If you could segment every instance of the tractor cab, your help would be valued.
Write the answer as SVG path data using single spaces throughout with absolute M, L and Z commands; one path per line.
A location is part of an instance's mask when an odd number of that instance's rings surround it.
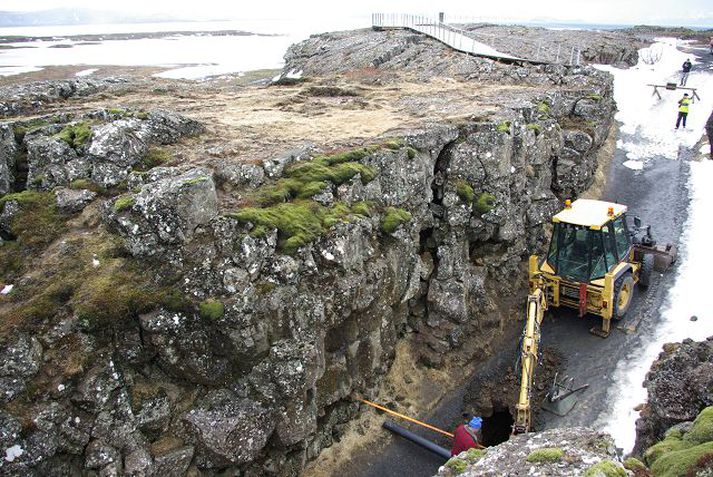
M 587 199 L 580 199 L 573 202 L 566 201 L 565 208 L 552 218 L 553 228 L 548 253 L 542 258 L 532 256 L 530 262 L 530 284 L 531 292 L 536 288 L 544 288 L 548 306 L 566 306 L 579 310 L 580 317 L 588 313 L 602 316 L 602 329 L 591 329 L 596 334 L 606 336 L 609 332 L 611 319 L 620 320 L 629 308 L 635 283 L 640 281 L 643 261 L 635 260 L 635 248 L 626 221 L 627 207 L 621 204 Z
M 626 207 L 616 204 L 617 208 L 611 207 L 604 211 L 597 221 L 595 216 L 587 217 L 578 211 L 574 214 L 572 205 L 553 217 L 554 227 L 548 253 L 545 260 L 554 273 L 568 280 L 579 282 L 588 282 L 604 278 L 605 274 L 616 267 L 620 263 L 629 258 L 631 246 L 630 234 L 627 228 L 625 217 Z M 576 202 L 580 208 L 582 200 Z

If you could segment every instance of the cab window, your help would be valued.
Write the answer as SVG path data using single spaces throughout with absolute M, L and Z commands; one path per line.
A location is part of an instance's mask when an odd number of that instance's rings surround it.
M 614 237 L 613 226 L 611 222 L 602 227 L 602 233 L 604 244 L 605 255 L 606 261 L 607 271 L 611 271 L 618 263 L 616 251 L 616 243 Z
M 613 226 L 617 253 L 619 260 L 627 260 L 629 251 L 631 245 L 628 230 L 625 223 L 624 216 L 621 216 L 612 222 Z

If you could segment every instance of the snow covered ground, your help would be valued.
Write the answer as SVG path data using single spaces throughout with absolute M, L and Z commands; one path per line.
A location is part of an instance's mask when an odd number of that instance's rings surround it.
M 657 157 L 676 159 L 680 146 L 691 148 L 700 138 L 706 121 L 713 107 L 713 94 L 709 91 L 703 91 L 704 87 L 713 77 L 708 71 L 697 67 L 697 59 L 676 49 L 677 39 L 661 39 L 655 44 L 640 53 L 640 58 L 660 55 L 659 61 L 652 65 L 645 64 L 641 59 L 637 66 L 626 70 L 619 69 L 609 66 L 598 67 L 613 74 L 615 78 L 615 87 L 614 96 L 619 109 L 616 119 L 622 123 L 618 147 L 626 151 L 628 161 L 624 164 L 634 170 L 644 168 L 647 162 Z M 701 99 L 691 104 L 686 129 L 674 130 L 678 108 L 677 102 L 686 93 L 692 94 L 686 90 L 672 91 L 658 88 L 662 99 L 657 98 L 648 84 L 664 85 L 668 82 L 679 83 L 681 64 L 689 57 L 695 66 L 685 86 L 693 88 L 701 88 L 698 92 Z
M 639 414 L 632 409 L 638 404 L 646 401 L 647 393 L 641 385 L 652 363 L 661 351 L 663 343 L 681 341 L 688 338 L 700 341 L 713 333 L 713 310 L 708 295 L 708 286 L 713 255 L 709 242 L 713 229 L 710 212 L 713 208 L 713 161 L 705 160 L 690 163 L 688 186 L 690 204 L 679 246 L 679 262 L 673 287 L 668 292 L 655 333 L 619 363 L 613 377 L 614 384 L 607 397 L 611 405 L 597 420 L 597 426 L 613 436 L 618 446 L 629 452 L 635 443 L 635 421 Z M 689 56 L 675 49 L 676 40 L 662 40 L 653 47 L 661 52 L 661 61 L 651 66 L 641 64 L 629 70 L 602 67 L 615 76 L 615 96 L 619 109 L 617 118 L 622 124 L 618 146 L 626 152 L 627 161 L 623 164 L 633 169 L 641 169 L 642 174 L 656 160 L 677 160 L 680 147 L 693 148 L 704 132 L 704 125 L 713 107 L 713 92 L 700 90 L 699 94 L 702 99 L 691 105 L 687 130 L 674 131 L 678 100 L 683 92 L 661 90 L 662 99 L 651 98 L 651 88 L 644 88 L 641 84 L 652 83 L 661 84 L 679 79 L 680 64 Z M 694 69 L 687 86 L 700 88 L 713 85 L 713 75 L 708 71 Z

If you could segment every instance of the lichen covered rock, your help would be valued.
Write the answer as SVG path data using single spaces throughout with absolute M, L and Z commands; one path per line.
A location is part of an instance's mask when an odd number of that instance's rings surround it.
M 506 442 L 488 449 L 482 454 L 473 455 L 466 451 L 455 457 L 447 464 L 439 469 L 438 476 L 451 477 L 458 475 L 463 477 L 530 476 L 556 477 L 587 476 L 623 477 L 627 474 L 616 452 L 613 440 L 609 435 L 586 428 L 563 428 L 515 436 Z
M 636 423 L 637 437 L 633 452 L 636 455 L 640 455 L 655 442 L 663 439 L 666 431 L 676 424 L 694 420 L 703 409 L 713 405 L 713 336 L 702 342 L 685 340 L 681 343 L 664 345 L 664 350 L 653 364 L 644 382 L 648 392 L 648 399 Z

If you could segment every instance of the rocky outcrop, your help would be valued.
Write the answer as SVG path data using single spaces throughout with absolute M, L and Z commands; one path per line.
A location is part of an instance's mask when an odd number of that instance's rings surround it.
M 11 191 L 14 185 L 15 180 L 16 168 L 17 144 L 16 144 L 12 128 L 5 124 L 0 124 L 0 196 Z
M 605 139 L 614 113 L 610 77 L 593 70 L 530 70 L 513 67 L 507 75 L 529 72 L 552 85 L 550 73 L 569 87 L 503 108 L 496 117 L 416 124 L 353 147 L 317 155 L 310 144 L 244 167 L 224 163 L 212 170 L 210 162 L 136 170 L 148 144 L 160 144 L 200 130 L 196 124 L 165 113 L 131 114 L 102 112 L 24 131 L 29 163 L 37 190 L 67 183 L 74 161 L 85 160 L 91 167 L 85 178 L 105 185 L 126 184 L 126 189 L 101 192 L 115 195 L 84 214 L 100 209 L 103 223 L 121 245 L 85 255 L 94 276 L 58 290 L 50 297 L 59 317 L 44 318 L 36 338 L 43 348 L 38 372 L 20 376 L 25 383 L 0 415 L 9 431 L 1 438 L 14 457 L 0 462 L 3 474 L 82 473 L 168 475 L 198 474 L 295 475 L 325 447 L 331 445 L 358 410 L 350 394 L 375 394 L 392 364 L 399 340 L 409 339 L 419 365 L 447 367 L 490 354 L 492 343 L 512 321 L 508 300 L 519 300 L 522 259 L 542 246 L 545 224 L 564 196 L 575 196 L 592 182 L 597 150 Z M 69 210 L 79 210 L 87 194 L 70 198 L 62 188 L 53 196 Z M 55 136 L 83 121 L 95 121 L 62 137 Z M 405 60 L 396 52 L 381 65 Z M 60 254 L 74 245 L 57 243 Z M 77 272 L 62 277 L 69 282 Z
M 673 426 L 681 423 L 693 421 L 704 408 L 713 405 L 713 337 L 709 337 L 706 341 L 700 342 L 685 340 L 681 343 L 665 345 L 663 351 L 652 365 L 644 383 L 648 393 L 648 399 L 636 423 L 637 437 L 633 453 L 641 456 L 645 450 L 665 437 L 665 433 Z
M 608 64 L 625 67 L 637 65 L 638 59 L 638 50 L 648 43 L 640 39 L 638 35 L 617 31 L 571 30 L 556 30 L 538 27 L 530 27 L 511 25 L 476 24 L 463 26 L 475 40 L 485 43 L 500 51 L 521 57 L 555 63 Z
M 161 110 L 154 110 L 150 112 L 119 110 L 119 113 L 100 109 L 77 118 L 66 116 L 48 116 L 29 121 L 18 121 L 0 125 L 0 194 L 11 192 L 16 188 L 46 190 L 59 186 L 67 186 L 78 180 L 90 181 L 100 187 L 108 188 L 117 186 L 126 180 L 134 168 L 138 167 L 147 156 L 150 147 L 176 143 L 181 138 L 200 134 L 204 129 L 200 123 L 177 114 Z M 25 182 L 15 185 L 17 161 L 21 154 L 25 158 L 27 170 Z
M 11 85 L 0 89 L 0 117 L 12 116 L 37 110 L 50 103 L 75 97 L 83 97 L 106 89 L 116 85 L 126 84 L 127 80 L 122 78 L 88 79 L 84 78 L 77 78 L 65 80 L 42 81 L 26 84 Z
M 565 477 L 576 476 L 622 476 L 627 475 L 618 455 L 612 438 L 607 434 L 584 428 L 550 429 L 540 433 L 524 434 L 512 437 L 509 441 L 489 448 L 485 451 L 467 451 L 451 459 L 439 469 L 438 476 L 449 477 L 459 476 L 466 477 L 529 476 Z
M 360 77 L 364 81 L 388 81 L 383 72 L 406 72 L 422 80 L 445 76 L 497 82 L 508 84 L 531 84 L 535 85 L 564 84 L 576 80 L 576 75 L 568 75 L 565 65 L 576 63 L 577 57 L 573 51 L 580 50 L 580 64 L 593 63 L 613 64 L 628 66 L 638 62 L 638 50 L 646 44 L 623 34 L 585 31 L 560 31 L 512 26 L 473 25 L 465 27 L 474 39 L 492 46 L 497 50 L 517 56 L 552 63 L 548 65 L 515 67 L 486 58 L 454 53 L 449 47 L 426 35 L 407 30 L 391 30 L 381 31 L 365 30 L 323 33 L 291 46 L 285 55 L 284 75 L 291 71 L 301 71 L 308 76 L 324 76 L 336 73 L 348 73 Z

